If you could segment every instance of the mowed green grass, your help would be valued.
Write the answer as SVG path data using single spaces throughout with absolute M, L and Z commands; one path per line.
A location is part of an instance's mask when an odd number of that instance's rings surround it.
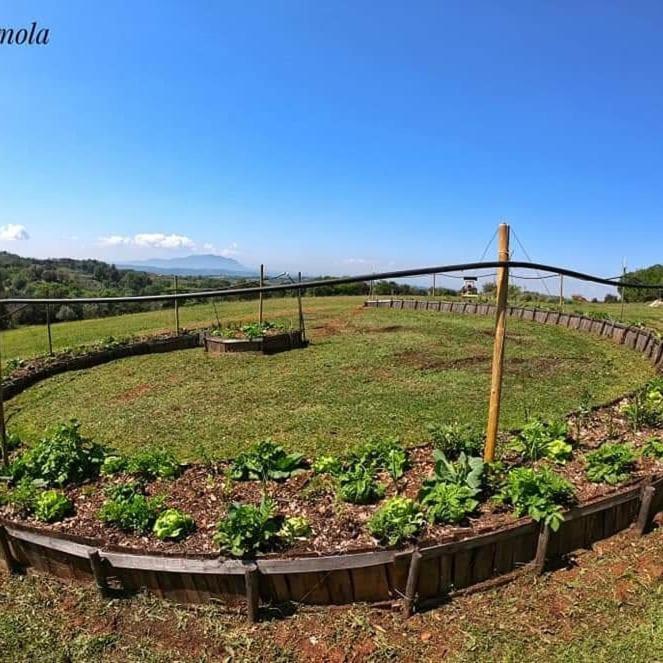
M 483 426 L 486 417 L 494 321 L 484 316 L 459 316 L 429 312 L 361 308 L 356 297 L 306 301 L 310 348 L 269 356 L 242 354 L 208 357 L 202 349 L 124 359 L 89 370 L 61 375 L 37 385 L 6 404 L 10 429 L 33 441 L 50 425 L 72 417 L 81 420 L 84 432 L 125 452 L 149 444 L 167 445 L 186 460 L 233 456 L 253 442 L 269 437 L 289 448 L 311 455 L 340 452 L 373 435 L 396 435 L 409 445 L 427 440 L 426 424 L 456 420 Z M 595 403 L 607 401 L 638 386 L 654 373 L 641 355 L 589 334 L 531 323 L 508 320 L 502 428 L 521 426 L 529 413 L 555 418 L 578 406 L 586 391 Z M 285 319 L 294 308 L 294 301 L 268 302 L 268 317 Z M 256 309 L 248 304 L 225 305 L 226 316 L 239 317 Z

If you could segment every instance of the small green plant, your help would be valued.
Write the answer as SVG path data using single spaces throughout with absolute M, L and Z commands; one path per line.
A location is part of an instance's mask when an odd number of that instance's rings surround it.
M 194 526 L 194 521 L 192 517 L 178 509 L 170 508 L 162 512 L 156 519 L 153 526 L 153 532 L 157 538 L 161 540 L 170 539 L 177 540 L 183 538 L 193 530 Z
M 427 429 L 435 447 L 441 451 L 448 459 L 455 459 L 462 453 L 471 456 L 476 456 L 481 453 L 483 446 L 483 434 L 468 425 L 463 425 L 457 422 L 449 424 L 428 424 Z
M 40 493 L 35 500 L 34 513 L 36 518 L 48 523 L 56 522 L 61 520 L 73 512 L 73 503 L 61 492 L 54 490 L 47 490 Z
M 235 459 L 232 465 L 232 477 L 237 480 L 284 480 L 304 471 L 306 466 L 303 455 L 294 453 L 288 454 L 281 446 L 277 445 L 270 440 L 265 440 L 254 445 Z
M 159 478 L 166 479 L 176 478 L 181 472 L 182 466 L 175 456 L 168 449 L 151 447 L 139 451 L 130 456 L 126 462 L 126 470 L 129 474 L 151 480 Z
M 642 456 L 656 459 L 663 460 L 663 438 L 649 437 L 646 441 L 642 449 Z
M 278 533 L 278 536 L 282 542 L 288 545 L 292 545 L 297 540 L 304 540 L 309 537 L 312 531 L 310 523 L 306 517 L 302 516 L 292 516 L 285 519 Z
M 7 434 L 6 441 L 6 451 L 13 451 L 17 449 L 22 446 L 22 441 L 20 437 L 17 433 L 12 432 Z
M 614 443 L 612 444 L 605 444 L 595 451 L 587 454 L 586 459 L 587 463 L 586 472 L 588 479 L 595 483 L 606 483 L 614 486 L 628 479 L 635 465 L 636 456 L 632 448 L 624 444 Z
M 48 436 L 21 454 L 10 466 L 10 472 L 14 481 L 26 477 L 43 480 L 48 486 L 62 486 L 95 477 L 98 473 L 105 456 L 105 451 L 103 447 L 82 437 L 80 433 L 80 424 L 73 419 L 70 423 L 58 425 Z
M 99 515 L 102 522 L 115 525 L 124 531 L 145 534 L 150 530 L 163 508 L 163 499 L 158 497 L 148 498 L 141 491 L 142 487 L 139 482 L 115 486 L 107 492 L 109 499 L 105 501 L 100 510 Z
M 383 497 L 385 492 L 384 486 L 376 481 L 374 471 L 364 465 L 358 464 L 341 473 L 338 478 L 340 496 L 343 501 L 358 504 L 369 504 L 375 502 Z
M 20 516 L 25 517 L 33 513 L 36 500 L 40 490 L 44 485 L 43 481 L 33 480 L 28 477 L 24 477 L 17 483 L 15 487 L 8 491 L 4 499 L 4 501 L 16 511 Z
M 375 513 L 368 522 L 369 531 L 382 543 L 390 546 L 394 546 L 415 536 L 421 529 L 426 521 L 418 504 L 413 500 L 406 497 L 397 496 L 391 498 L 379 509 Z
M 7 360 L 5 366 L 8 373 L 10 373 L 24 366 L 26 362 L 22 358 L 18 357 L 14 357 Z
M 107 455 L 104 459 L 100 471 L 101 475 L 112 475 L 120 473 L 126 470 L 127 466 L 127 460 L 125 457 L 118 455 Z
M 478 491 L 482 486 L 482 482 L 485 466 L 484 461 L 478 457 L 469 457 L 462 451 L 457 460 L 453 461 L 448 460 L 444 453 L 438 450 L 434 450 L 433 455 L 435 462 L 434 477 L 425 480 L 424 484 L 445 483 L 465 486 Z
M 518 467 L 513 469 L 507 474 L 505 486 L 498 497 L 498 501 L 512 504 L 517 516 L 528 515 L 537 521 L 542 521 L 550 526 L 553 531 L 557 531 L 563 519 L 563 507 L 571 505 L 574 500 L 573 486 L 565 479 L 548 468 L 535 469 L 531 468 Z
M 420 495 L 420 500 L 430 522 L 445 523 L 460 523 L 475 511 L 479 503 L 476 498 L 480 491 L 466 485 L 449 483 L 437 482 L 423 486 Z
M 386 470 L 394 480 L 400 478 L 409 465 L 408 453 L 397 438 L 385 438 L 381 439 L 373 439 L 360 444 L 347 455 L 344 465 L 345 469 L 360 466 L 374 470 Z
M 558 463 L 563 463 L 570 459 L 573 450 L 572 445 L 567 442 L 568 428 L 564 422 L 554 422 L 548 423 L 535 419 L 525 425 L 512 444 L 512 448 L 527 461 L 536 461 L 546 457 Z
M 342 463 L 340 459 L 334 456 L 321 456 L 314 461 L 312 465 L 313 472 L 316 474 L 329 474 L 333 476 L 339 474 L 342 469 Z
M 644 426 L 658 426 L 663 425 L 663 378 L 655 378 L 646 384 L 644 388 L 638 391 L 621 409 L 622 413 L 626 416 L 635 432 Z
M 236 557 L 244 557 L 248 555 L 267 550 L 279 541 L 278 534 L 281 528 L 281 521 L 276 515 L 276 505 L 274 501 L 268 498 L 264 498 L 258 506 L 234 503 L 230 507 L 226 516 L 218 522 L 214 541 L 219 545 L 221 549 Z

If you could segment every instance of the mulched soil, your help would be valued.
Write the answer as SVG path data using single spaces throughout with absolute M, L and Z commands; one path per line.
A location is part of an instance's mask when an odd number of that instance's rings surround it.
M 147 495 L 165 495 L 167 506 L 175 506 L 192 515 L 196 523 L 196 531 L 181 542 L 162 542 L 151 536 L 137 536 L 101 523 L 96 515 L 104 501 L 106 487 L 127 480 L 120 477 L 103 477 L 94 482 L 64 490 L 75 503 L 75 515 L 52 525 L 45 525 L 31 518 L 22 519 L 6 507 L 0 510 L 0 516 L 56 532 L 101 540 L 106 545 L 169 554 L 200 554 L 213 556 L 219 553 L 213 541 L 215 526 L 232 502 L 259 503 L 264 488 L 260 482 L 230 482 L 223 476 L 227 465 L 221 464 L 215 468 L 198 465 L 188 466 L 176 480 L 158 480 L 147 484 Z M 336 496 L 332 479 L 308 471 L 284 482 L 267 482 L 264 489 L 278 504 L 279 511 L 283 516 L 304 515 L 312 525 L 313 535 L 289 549 L 271 553 L 281 556 L 340 554 L 344 552 L 380 549 L 379 545 L 368 532 L 367 521 L 380 505 L 357 505 L 341 502 Z M 577 438 L 574 459 L 554 469 L 573 483 L 579 504 L 610 494 L 649 475 L 663 473 L 663 462 L 647 458 L 640 459 L 628 482 L 619 486 L 589 483 L 585 477 L 584 452 L 590 451 L 606 441 L 627 442 L 638 448 L 651 436 L 662 436 L 663 429 L 643 429 L 634 433 L 616 405 L 596 410 L 579 422 L 573 417 L 569 418 L 571 434 Z M 509 509 L 488 501 L 481 504 L 477 514 L 461 525 L 429 525 L 419 538 L 422 543 L 430 544 L 462 539 L 512 524 L 518 520 Z M 431 445 L 410 449 L 411 467 L 397 485 L 400 494 L 416 499 L 424 479 L 433 473 L 434 465 Z M 396 494 L 396 487 L 385 473 L 379 478 L 387 488 L 386 497 Z M 506 463 L 516 462 L 517 458 L 507 456 Z M 581 423 L 578 437 L 577 424 Z

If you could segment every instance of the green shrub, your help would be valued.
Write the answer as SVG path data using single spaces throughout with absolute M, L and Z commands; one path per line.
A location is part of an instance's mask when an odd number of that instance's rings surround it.
M 241 557 L 267 550 L 279 541 L 278 534 L 281 528 L 281 521 L 276 515 L 276 503 L 270 499 L 263 499 L 259 506 L 235 503 L 231 505 L 226 516 L 218 522 L 214 541 L 219 545 L 221 549 L 236 557 Z
M 646 441 L 642 449 L 642 456 L 649 457 L 661 460 L 663 459 L 663 439 L 654 437 L 649 437 Z
M 115 525 L 124 531 L 145 534 L 150 530 L 163 508 L 163 499 L 159 497 L 149 498 L 140 492 L 140 484 L 132 483 L 113 487 L 107 493 L 110 499 L 106 500 L 100 509 L 99 516 L 102 522 Z
M 25 517 L 33 513 L 37 497 L 41 488 L 43 488 L 44 483 L 38 480 L 33 480 L 28 477 L 25 477 L 17 483 L 15 487 L 8 491 L 3 500 L 16 511 L 20 516 Z
M 285 519 L 278 533 L 278 536 L 282 542 L 288 545 L 292 545 L 297 540 L 305 540 L 312 532 L 311 526 L 307 518 L 303 516 L 292 516 Z
M 381 543 L 391 546 L 396 545 L 415 536 L 420 531 L 424 524 L 424 517 L 417 503 L 411 499 L 404 497 L 397 496 L 389 499 L 370 519 L 368 523 L 369 530 Z
M 332 456 L 322 456 L 313 461 L 312 468 L 315 474 L 326 474 L 337 475 L 342 470 L 342 463 L 339 458 Z
M 59 521 L 69 515 L 73 512 L 73 503 L 61 492 L 54 490 L 47 490 L 40 493 L 37 497 L 35 503 L 34 512 L 37 519 L 50 523 Z
M 519 467 L 508 472 L 504 488 L 499 497 L 500 501 L 512 504 L 517 516 L 528 515 L 537 521 L 542 521 L 550 526 L 553 531 L 557 531 L 563 519 L 562 508 L 573 503 L 574 499 L 573 486 L 564 478 L 548 468 L 535 469 Z
M 644 426 L 659 426 L 663 425 L 663 378 L 654 378 L 649 382 L 628 401 L 621 409 L 635 430 L 637 430 Z
M 306 466 L 304 458 L 301 454 L 288 454 L 281 446 L 277 445 L 270 440 L 266 440 L 256 444 L 236 458 L 232 465 L 232 478 L 238 480 L 283 480 L 303 472 Z
M 586 473 L 589 480 L 595 483 L 604 483 L 615 485 L 628 479 L 635 465 L 636 455 L 630 447 L 624 444 L 616 443 L 612 444 L 605 444 L 595 451 L 588 454 L 586 458 L 587 464 Z
M 447 483 L 462 486 L 464 485 L 474 490 L 478 491 L 482 486 L 482 482 L 485 466 L 484 461 L 478 457 L 467 457 L 465 453 L 461 452 L 457 460 L 453 461 L 448 460 L 444 453 L 438 450 L 434 450 L 433 455 L 435 462 L 434 477 L 425 480 L 424 484 Z
M 177 477 L 181 472 L 182 466 L 174 455 L 167 449 L 150 447 L 139 451 L 130 456 L 126 462 L 126 471 L 130 474 L 151 480 L 159 478 L 170 479 Z
M 153 526 L 153 532 L 157 538 L 161 540 L 170 539 L 180 539 L 184 537 L 192 531 L 194 527 L 194 521 L 191 516 L 175 508 L 165 509 L 157 518 Z
M 6 451 L 13 451 L 17 449 L 22 445 L 22 441 L 19 435 L 13 432 L 7 433 L 6 440 Z
M 345 469 L 349 469 L 360 466 L 373 470 L 387 470 L 394 480 L 401 477 L 409 465 L 408 453 L 397 438 L 371 439 L 359 445 L 347 455 L 344 465 Z
M 106 452 L 103 447 L 82 437 L 79 430 L 80 424 L 73 420 L 68 423 L 58 425 L 51 434 L 23 453 L 9 468 L 14 480 L 18 480 L 24 477 L 43 480 L 49 486 L 60 486 L 85 480 L 97 476 Z
M 118 455 L 107 455 L 104 459 L 100 471 L 101 475 L 113 475 L 125 471 L 127 467 L 127 460 L 125 457 Z
M 373 470 L 362 465 L 358 464 L 341 473 L 338 478 L 340 495 L 342 500 L 348 502 L 356 504 L 370 504 L 380 499 L 384 496 L 385 490 L 384 486 L 376 481 Z
M 480 491 L 463 484 L 436 482 L 423 486 L 420 495 L 420 501 L 430 522 L 445 523 L 459 523 L 464 520 L 475 511 L 479 503 L 476 497 Z
M 521 455 L 525 461 L 536 461 L 543 458 L 547 458 L 559 463 L 563 463 L 570 459 L 572 454 L 572 445 L 567 442 L 568 428 L 564 422 L 557 422 L 547 423 L 536 419 L 527 423 L 520 432 L 512 444 L 513 449 Z
M 447 458 L 454 459 L 458 457 L 461 453 L 471 456 L 476 456 L 481 454 L 484 442 L 483 433 L 468 425 L 463 425 L 455 422 L 450 424 L 429 424 L 427 428 L 432 440 L 434 446 L 444 454 Z

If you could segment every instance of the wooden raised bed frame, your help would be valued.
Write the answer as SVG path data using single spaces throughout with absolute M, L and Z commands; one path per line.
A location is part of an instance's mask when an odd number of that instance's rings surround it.
M 216 355 L 231 352 L 261 352 L 266 355 L 304 347 L 308 344 L 304 339 L 301 330 L 295 330 L 276 334 L 267 335 L 254 339 L 227 339 L 207 334 L 203 335 L 202 339 L 205 350 L 212 355 Z
M 541 573 L 549 560 L 556 559 L 630 527 L 640 536 L 646 532 L 656 514 L 663 511 L 663 476 L 653 476 L 568 511 L 557 533 L 525 517 L 504 528 L 472 537 L 431 546 L 354 553 L 320 557 L 280 558 L 269 556 L 244 561 L 206 555 L 181 556 L 146 554 L 141 551 L 105 547 L 101 541 L 49 532 L 0 518 L 0 566 L 11 572 L 41 571 L 66 579 L 94 581 L 102 594 L 145 590 L 174 601 L 198 603 L 221 599 L 228 603 L 246 602 L 249 620 L 256 621 L 260 602 L 341 605 L 357 602 L 380 604 L 401 602 L 404 614 L 408 615 L 416 608 L 443 601 L 456 593 L 506 582 L 522 571 Z M 576 315 L 509 307 L 509 315 L 548 324 L 556 324 L 601 334 L 643 353 L 660 370 L 663 366 L 663 345 L 653 332 Z M 487 304 L 390 299 L 365 303 L 370 306 L 435 310 L 457 313 L 493 314 L 494 306 Z M 151 345 L 142 342 L 134 351 L 124 348 L 113 357 L 98 353 L 91 358 L 72 358 L 72 370 L 122 356 L 179 349 L 200 344 L 189 335 Z M 49 375 L 30 377 L 30 383 L 12 384 L 14 394 Z

